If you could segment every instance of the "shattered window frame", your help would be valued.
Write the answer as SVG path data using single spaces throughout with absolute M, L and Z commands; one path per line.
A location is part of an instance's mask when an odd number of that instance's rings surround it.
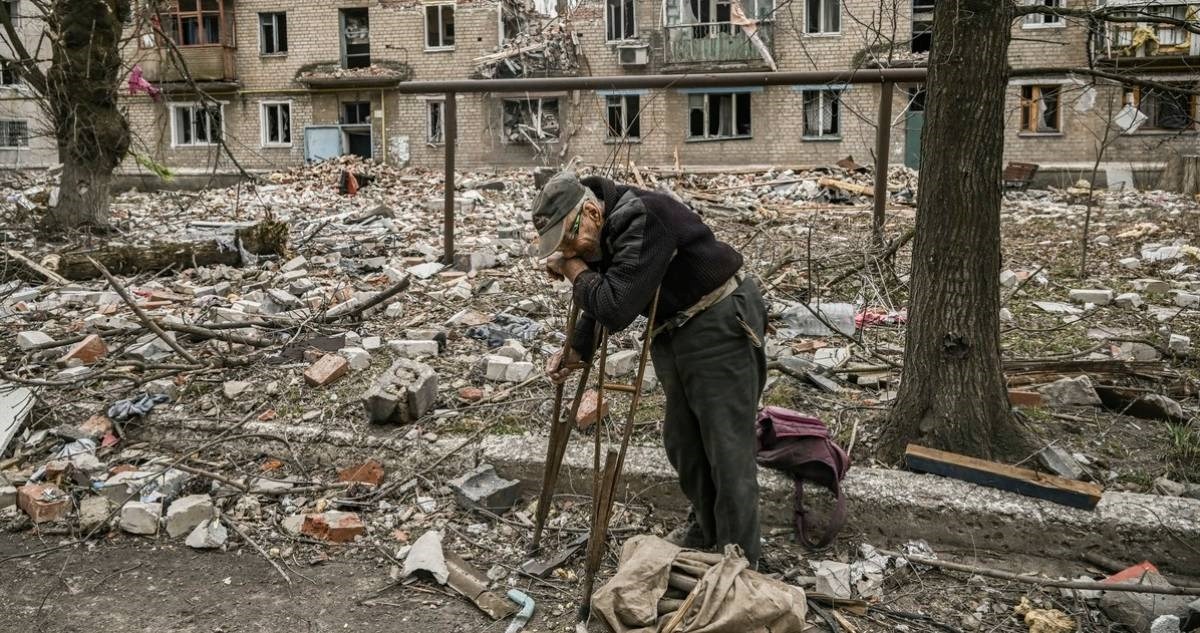
M 372 121 L 371 102 L 359 100 L 360 101 L 344 101 L 340 103 L 341 107 L 341 113 L 340 121 L 342 125 L 349 126 L 364 126 L 371 125 Z
M 1160 47 L 1178 47 L 1189 43 L 1189 32 L 1181 26 L 1169 24 L 1157 23 L 1154 26 L 1156 38 Z M 1184 21 L 1189 21 L 1190 6 L 1185 4 L 1175 4 L 1146 7 L 1144 11 L 1156 16 L 1173 18 Z M 1169 35 L 1171 41 L 1166 41 Z
M 697 92 L 688 94 L 688 141 L 739 140 L 752 138 L 753 122 L 753 111 L 750 91 L 732 92 L 713 92 Z M 745 111 L 744 126 L 739 115 Z
M 445 142 L 445 99 L 431 99 L 426 102 L 426 143 L 431 146 L 443 146 Z
M 259 26 L 260 55 L 264 56 L 273 55 L 286 55 L 288 51 L 286 12 L 264 12 L 258 14 Z
M 617 43 L 634 39 L 638 37 L 638 28 L 636 14 L 636 0 L 605 0 L 605 8 L 604 15 L 605 25 L 606 43 Z M 614 21 L 616 13 L 620 13 L 620 20 Z
M 159 17 L 163 33 L 174 42 L 177 47 L 190 47 L 235 46 L 233 15 L 226 16 L 226 0 L 176 0 L 171 8 L 162 12 Z
M 830 141 L 841 140 L 841 102 L 844 90 L 840 88 L 805 89 L 801 92 L 802 140 L 815 140 Z M 809 107 L 815 98 L 817 120 L 814 127 L 809 116 Z M 828 113 L 829 120 L 825 120 Z
M 370 12 L 367 7 L 347 7 L 339 10 L 340 40 L 342 59 L 342 67 L 346 69 L 366 68 L 372 65 Z
M 535 145 L 535 143 L 558 143 L 561 137 L 561 104 L 559 96 L 552 97 L 531 97 L 505 98 L 501 100 L 501 128 L 503 132 L 503 143 L 511 145 Z M 529 124 L 523 124 L 532 129 L 535 137 L 532 143 L 528 138 L 511 139 L 505 121 L 508 117 L 511 110 L 519 114 L 528 114 Z M 558 131 L 551 136 L 549 132 L 543 129 L 544 116 L 551 108 L 559 124 Z M 537 108 L 535 114 L 532 105 L 536 103 Z
M 605 106 L 606 142 L 612 142 L 641 143 L 641 137 L 640 129 L 641 123 L 640 94 L 627 94 L 605 95 Z
M 1062 28 L 1067 25 L 1062 15 L 1033 13 L 1025 16 L 1022 22 L 1022 28 L 1026 29 L 1049 28 Z M 1025 4 L 1029 6 L 1035 6 L 1040 5 L 1052 8 L 1064 8 L 1064 0 L 1025 0 Z
M 281 101 L 264 101 L 260 103 L 261 147 L 292 147 L 291 113 L 292 103 L 289 99 Z M 274 111 L 276 129 L 272 130 L 272 111 Z M 272 139 L 272 131 L 276 132 L 277 139 Z
M 30 139 L 29 128 L 29 121 L 24 119 L 0 119 L 0 149 L 18 150 L 28 148 Z
M 1020 128 L 1021 133 L 1025 135 L 1063 135 L 1063 127 L 1062 86 L 1053 84 L 1029 84 L 1020 86 L 1021 121 Z M 1047 125 L 1046 116 L 1048 112 L 1053 112 L 1054 118 L 1053 125 Z M 1048 106 L 1042 111 L 1043 104 L 1053 104 Z
M 842 5 L 841 0 L 805 0 L 805 33 L 809 35 L 841 35 L 841 19 Z
M 424 4 L 425 51 L 449 51 L 455 49 L 455 2 L 434 2 Z M 447 21 L 447 10 L 450 15 Z
M 1135 131 L 1125 134 L 1136 134 L 1142 132 L 1169 133 L 1193 132 L 1198 129 L 1200 98 L 1193 94 L 1146 89 L 1137 86 L 1126 89 L 1125 95 L 1126 103 L 1133 105 L 1138 111 L 1147 116 L 1146 122 Z M 1194 82 L 1174 84 L 1182 88 L 1196 89 L 1198 85 Z M 1163 107 L 1165 102 L 1172 106 L 1170 109 Z M 1181 100 L 1186 100 L 1186 105 L 1181 107 Z M 1177 118 L 1182 120 L 1171 120 Z
M 171 129 L 172 147 L 206 147 L 220 144 L 223 133 L 223 117 L 224 103 L 208 105 L 194 102 L 190 103 L 171 103 Z

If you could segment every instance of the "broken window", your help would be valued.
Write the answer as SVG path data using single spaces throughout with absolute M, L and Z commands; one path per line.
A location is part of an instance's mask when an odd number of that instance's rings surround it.
M 7 86 L 13 86 L 19 84 L 19 76 L 16 70 L 14 62 L 3 58 L 0 62 L 0 85 Z
M 175 11 L 166 15 L 162 22 L 165 34 L 173 40 L 177 46 L 201 46 L 223 44 L 222 35 L 225 31 L 224 12 L 224 0 L 178 0 Z
M 508 143 L 536 145 L 547 142 L 556 142 L 559 137 L 560 128 L 559 117 L 559 102 L 557 98 L 530 98 L 526 99 L 503 99 L 503 132 Z
M 731 20 L 731 7 L 730 0 L 690 0 L 690 5 L 693 20 L 689 23 L 697 24 L 692 29 L 694 39 L 718 37 L 722 34 L 732 33 L 733 27 Z
M 450 49 L 454 47 L 454 14 L 455 8 L 453 4 L 425 5 L 426 27 L 426 49 Z
M 178 104 L 172 106 L 173 114 L 172 122 L 173 128 L 173 141 L 175 146 L 192 146 L 216 144 L 221 138 L 222 118 L 222 107 L 218 105 L 205 106 L 197 104 Z
M 635 141 L 640 140 L 640 96 L 635 94 L 627 95 L 612 95 L 606 96 L 607 127 L 607 139 L 615 141 Z
M 840 90 L 822 89 L 820 90 L 806 90 L 802 92 L 803 110 L 803 138 L 836 138 L 840 136 Z
M 913 0 L 911 51 L 915 53 L 929 52 L 932 46 L 934 0 Z
M 342 27 L 342 45 L 344 57 L 344 67 L 349 69 L 356 68 L 363 68 L 371 66 L 368 9 L 342 9 L 340 18 Z
M 1188 32 L 1183 26 L 1170 24 L 1157 24 L 1153 26 L 1159 46 L 1181 46 L 1189 43 Z M 1167 6 L 1146 7 L 1146 12 L 1152 15 L 1187 22 L 1189 9 L 1188 5 L 1173 5 Z
M 689 139 L 749 138 L 751 134 L 751 112 L 749 91 L 736 93 L 702 93 L 689 95 Z
M 1027 28 L 1033 28 L 1049 26 L 1063 26 L 1064 24 L 1062 16 L 1057 14 L 1049 14 L 1034 13 L 1025 16 L 1023 26 Z M 1043 6 L 1054 9 L 1062 8 L 1063 4 L 1063 0 L 1025 0 L 1025 4 L 1033 6 Z
M 774 0 L 741 0 L 742 6 L 745 13 L 750 19 L 765 20 L 771 20 L 775 10 L 775 4 Z
M 1132 104 L 1148 118 L 1140 129 L 1145 130 L 1150 129 L 1176 131 L 1192 130 L 1196 128 L 1197 118 L 1197 96 L 1190 94 L 1158 89 L 1145 89 L 1136 87 L 1126 91 L 1126 102 Z M 1179 84 L 1180 89 L 1191 90 L 1196 89 L 1196 84 Z
M 7 148 L 29 147 L 29 128 L 28 121 L 22 120 L 0 120 L 0 147 Z
M 840 0 L 806 0 L 806 31 L 811 34 L 822 33 L 840 33 Z
M 347 102 L 343 104 L 343 118 L 342 123 L 345 125 L 369 125 L 371 122 L 371 106 L 370 102 Z
M 260 53 L 265 55 L 286 53 L 288 49 L 287 42 L 287 30 L 286 13 L 259 13 L 260 35 Z
M 611 41 L 618 41 L 636 38 L 635 9 L 635 0 L 605 0 L 606 32 L 606 40 Z
M 432 100 L 427 102 L 427 143 L 434 145 L 440 145 L 444 143 L 444 124 L 445 102 L 441 100 Z
M 262 106 L 261 116 L 262 132 L 262 142 L 263 146 L 280 145 L 291 145 L 290 113 L 290 102 L 264 102 Z
M 1050 85 L 1027 85 L 1021 87 L 1021 131 L 1029 133 L 1061 133 L 1060 86 Z

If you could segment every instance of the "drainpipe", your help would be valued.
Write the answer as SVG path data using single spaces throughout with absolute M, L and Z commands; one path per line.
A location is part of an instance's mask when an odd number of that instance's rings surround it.
M 380 90 L 380 97 L 382 117 L 381 125 L 382 129 L 381 133 L 382 161 L 385 166 L 388 162 L 388 146 L 387 127 L 386 106 L 385 91 L 382 87 Z

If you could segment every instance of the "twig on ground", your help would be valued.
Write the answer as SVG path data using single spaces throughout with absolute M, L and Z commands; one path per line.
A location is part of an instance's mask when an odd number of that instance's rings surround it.
M 115 291 L 143 324 L 188 362 L 193 365 L 202 366 L 200 362 L 172 338 L 167 335 L 136 303 L 118 280 L 100 262 L 89 256 L 88 260 L 101 274 Z
M 234 521 L 223 515 L 219 519 L 238 534 L 241 538 L 252 546 L 262 557 L 268 561 L 283 578 L 289 586 L 293 584 L 286 571 L 255 541 Z

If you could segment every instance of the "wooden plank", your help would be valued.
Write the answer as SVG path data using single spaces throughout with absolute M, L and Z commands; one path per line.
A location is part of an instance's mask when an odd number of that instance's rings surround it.
M 862 185 L 854 182 L 844 181 L 826 177 L 818 179 L 818 185 L 823 187 L 840 189 L 855 194 L 870 197 L 874 197 L 874 186 Z
M 1088 510 L 1094 509 L 1104 490 L 1096 484 L 1070 480 L 1026 469 L 929 448 L 910 443 L 906 448 L 905 461 L 908 467 L 915 471 L 930 473 L 1046 500 L 1068 506 Z

